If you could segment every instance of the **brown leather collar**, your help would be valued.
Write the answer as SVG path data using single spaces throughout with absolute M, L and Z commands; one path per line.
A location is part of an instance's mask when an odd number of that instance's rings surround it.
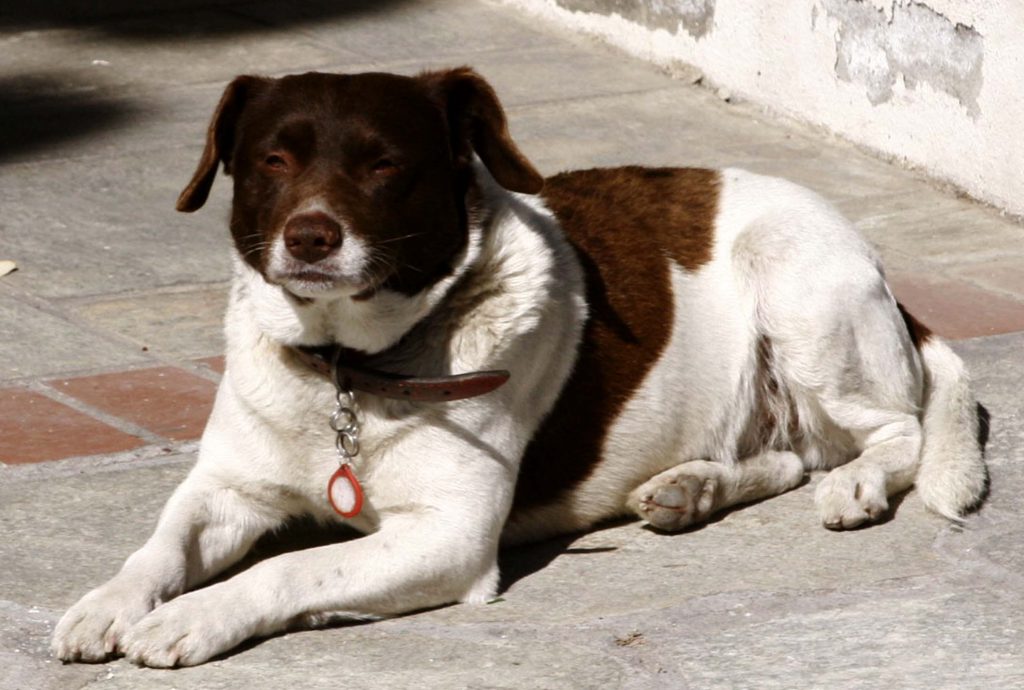
M 421 402 L 446 402 L 484 395 L 500 387 L 509 379 L 510 373 L 505 370 L 483 371 L 454 375 L 425 378 L 392 373 L 373 368 L 353 361 L 367 358 L 363 353 L 336 345 L 315 347 L 301 346 L 289 348 L 298 359 L 315 371 L 334 381 L 339 386 L 388 398 Z

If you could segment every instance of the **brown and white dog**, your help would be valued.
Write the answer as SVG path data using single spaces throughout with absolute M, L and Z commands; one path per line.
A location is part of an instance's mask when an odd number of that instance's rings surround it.
M 276 79 L 241 76 L 229 85 L 213 117 L 199 168 L 178 202 L 181 211 L 202 207 L 220 163 L 235 180 L 231 229 L 238 254 L 226 323 L 227 367 L 194 469 L 169 500 L 154 534 L 111 581 L 87 594 L 58 624 L 52 648 L 60 659 L 94 661 L 119 653 L 150 666 L 191 665 L 297 622 L 314 624 L 337 612 L 380 617 L 456 601 L 485 602 L 496 594 L 498 544 L 581 530 L 606 519 L 633 513 L 666 532 L 702 522 L 722 508 L 784 492 L 800 484 L 806 470 L 830 469 L 814 496 L 825 527 L 852 528 L 883 516 L 888 497 L 916 483 L 925 505 L 953 520 L 981 499 L 987 475 L 977 440 L 976 406 L 958 356 L 900 309 L 886 285 L 877 256 L 851 225 L 820 197 L 791 183 L 738 170 L 620 168 L 563 173 L 544 181 L 510 139 L 501 106 L 488 83 L 468 68 L 416 76 L 307 74 Z M 364 537 L 271 558 L 219 584 L 193 589 L 240 559 L 260 535 L 303 513 L 323 521 L 346 520 Z M 337 494 L 328 499 L 327 481 L 339 471 L 338 436 L 327 422 L 336 404 L 335 384 L 318 370 L 315 348 L 332 348 L 345 372 L 371 372 L 357 392 L 359 448 Z M 414 387 L 427 378 L 463 375 L 422 384 L 432 391 L 450 384 L 459 400 L 423 403 Z

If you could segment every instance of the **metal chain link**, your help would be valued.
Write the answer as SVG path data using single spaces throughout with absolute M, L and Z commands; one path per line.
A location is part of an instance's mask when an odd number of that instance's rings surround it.
M 330 427 L 336 434 L 335 443 L 339 458 L 339 463 L 343 465 L 359 454 L 360 446 L 359 437 L 361 426 L 359 415 L 359 409 L 353 391 L 349 388 L 343 388 L 339 387 L 336 394 L 336 407 L 329 420 Z

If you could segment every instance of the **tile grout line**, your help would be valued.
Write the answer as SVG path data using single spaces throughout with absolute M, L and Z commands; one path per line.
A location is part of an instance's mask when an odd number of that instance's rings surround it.
M 223 376 L 207 363 L 199 361 L 201 359 L 207 359 L 210 357 L 201 357 L 194 360 L 179 361 L 175 364 L 169 366 L 180 369 L 200 378 L 207 380 L 219 386 Z M 224 355 L 214 355 L 213 357 L 220 356 Z
M 55 379 L 75 379 L 102 375 L 137 372 L 160 368 L 176 368 L 215 383 L 219 383 L 221 377 L 216 371 L 204 363 L 197 361 L 206 358 L 223 356 L 223 352 L 184 360 L 171 358 L 163 359 L 156 355 L 150 360 L 127 365 L 111 365 L 61 371 L 4 379 L 0 379 L 0 388 L 30 388 L 36 382 L 42 382 Z
M 89 306 L 107 301 L 175 295 L 187 295 L 193 293 L 222 289 L 228 293 L 233 282 L 229 276 L 217 280 L 170 284 L 141 289 L 137 288 L 114 292 L 56 296 L 41 296 L 14 283 L 4 284 L 4 290 L 8 295 L 42 311 L 65 317 L 70 313 L 62 305 L 79 306 Z M 230 251 L 227 246 L 224 251 Z
M 29 481 L 45 478 L 51 478 L 163 465 L 192 461 L 193 459 L 184 457 L 198 452 L 198 441 L 182 441 L 169 448 L 147 445 L 130 450 L 69 457 L 53 460 L 30 463 L 19 463 L 7 465 L 0 469 L 0 476 L 13 481 Z
M 186 283 L 182 282 L 146 288 L 132 288 L 115 292 L 111 292 L 47 297 L 43 298 L 37 297 L 57 305 L 90 306 L 100 303 L 119 300 L 138 299 L 153 297 L 187 295 L 195 293 L 223 290 L 226 295 L 230 292 L 232 281 L 230 277 L 218 280 L 197 281 Z M 225 251 L 230 251 L 230 247 L 225 247 Z M 12 289 L 21 293 L 16 287 Z
M 49 298 L 45 298 L 17 289 L 14 298 L 30 307 L 51 317 L 58 319 L 80 331 L 84 331 L 102 341 L 121 347 L 125 347 L 135 351 L 140 351 L 143 358 L 143 363 L 159 361 L 146 350 L 142 350 L 142 345 L 118 333 L 101 329 L 86 320 L 77 317 L 72 311 L 62 308 Z
M 121 346 L 133 351 L 140 351 L 143 358 L 137 366 L 121 367 L 105 373 L 115 373 L 119 371 L 133 371 L 164 366 L 182 369 L 218 384 L 219 377 L 211 378 L 210 372 L 200 365 L 188 363 L 188 359 L 165 356 L 118 332 L 102 328 L 86 319 L 79 318 L 74 311 L 64 308 L 62 304 L 47 298 L 42 298 L 16 289 L 14 297 L 37 310 L 108 342 Z M 6 382 L 0 381 L 0 386 L 6 383 L 27 385 L 31 386 L 33 382 L 51 376 L 47 374 L 42 376 L 37 375 L 12 379 Z M 114 296 L 113 299 L 129 299 L 140 296 L 144 297 L 151 293 L 140 291 L 142 295 Z M 52 376 L 75 377 L 88 374 L 73 373 L 57 373 Z M 190 290 L 184 289 L 179 293 L 175 291 L 165 294 L 187 294 Z M 215 287 L 231 285 L 222 281 L 212 285 Z M 100 298 L 94 303 L 101 303 L 105 300 Z M 70 301 L 71 306 L 75 306 L 78 302 Z M 207 357 L 221 356 L 222 352 Z M 192 359 L 200 359 L 205 358 L 201 356 Z M 104 370 L 103 366 L 96 370 Z
M 147 445 L 170 447 L 175 443 L 172 439 L 165 438 L 139 425 L 96 408 L 40 380 L 28 384 L 27 388 L 44 396 L 121 432 L 140 439 Z

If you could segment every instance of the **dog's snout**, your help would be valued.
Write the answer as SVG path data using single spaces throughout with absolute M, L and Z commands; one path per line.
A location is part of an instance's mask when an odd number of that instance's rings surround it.
M 324 259 L 342 244 L 342 231 L 338 222 L 321 212 L 313 212 L 294 216 L 288 220 L 284 228 L 283 239 L 288 252 L 295 258 L 308 263 L 313 263 Z

